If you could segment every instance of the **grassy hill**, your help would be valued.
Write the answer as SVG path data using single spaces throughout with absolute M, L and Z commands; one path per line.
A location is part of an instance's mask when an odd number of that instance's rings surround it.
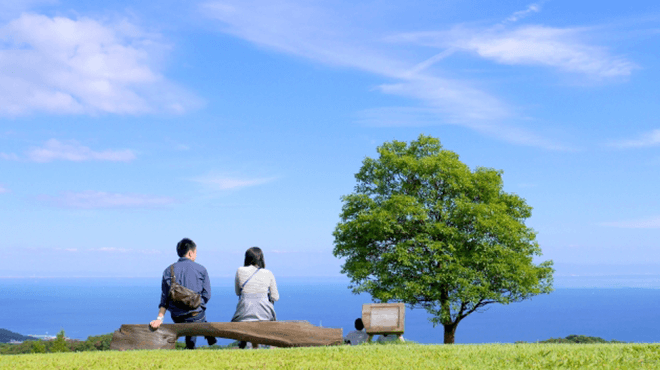
M 185 368 L 206 369 L 352 369 L 403 368 L 484 369 L 581 369 L 586 368 L 609 369 L 651 369 L 660 368 L 660 344 L 587 344 L 577 345 L 553 344 L 425 345 L 407 344 L 344 346 L 305 348 L 245 350 L 215 350 L 173 351 L 161 350 L 116 352 L 111 351 L 0 356 L 0 369 L 80 369 L 168 369 L 177 370 Z

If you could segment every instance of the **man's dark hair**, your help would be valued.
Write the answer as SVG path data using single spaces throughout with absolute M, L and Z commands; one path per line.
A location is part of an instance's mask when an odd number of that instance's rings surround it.
M 364 325 L 362 320 L 363 319 L 359 318 L 355 320 L 355 326 L 356 330 L 360 330 L 364 329 Z
M 244 266 L 254 265 L 260 268 L 265 268 L 265 262 L 262 250 L 258 247 L 255 246 L 248 249 L 245 254 Z
M 188 252 L 192 250 L 196 250 L 196 245 L 191 239 L 185 238 L 184 237 L 177 245 L 177 253 L 179 257 L 184 257 Z

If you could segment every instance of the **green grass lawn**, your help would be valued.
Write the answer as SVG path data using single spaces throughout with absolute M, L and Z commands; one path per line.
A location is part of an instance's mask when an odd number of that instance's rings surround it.
M 212 350 L 200 349 L 192 351 L 150 350 L 120 352 L 112 351 L 20 355 L 0 355 L 0 369 L 6 369 L 211 369 L 370 369 L 374 368 L 401 369 L 424 368 L 457 369 L 660 369 L 660 344 L 530 344 L 438 345 L 403 344 L 302 348 L 281 348 L 250 350 Z

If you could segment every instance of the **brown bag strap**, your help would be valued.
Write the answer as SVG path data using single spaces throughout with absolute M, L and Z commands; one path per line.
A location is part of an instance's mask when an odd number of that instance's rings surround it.
M 173 264 L 170 266 L 171 270 L 171 284 L 172 286 L 172 282 L 176 282 L 174 271 L 174 264 Z

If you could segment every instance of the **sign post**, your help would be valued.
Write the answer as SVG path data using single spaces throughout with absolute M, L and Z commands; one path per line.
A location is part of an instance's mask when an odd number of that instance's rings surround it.
M 402 335 L 404 331 L 405 313 L 405 305 L 402 303 L 383 303 L 379 304 L 363 304 L 362 311 L 362 318 L 367 334 L 369 335 L 368 342 L 371 342 L 373 335 L 380 334 L 396 334 L 399 340 L 403 340 Z

